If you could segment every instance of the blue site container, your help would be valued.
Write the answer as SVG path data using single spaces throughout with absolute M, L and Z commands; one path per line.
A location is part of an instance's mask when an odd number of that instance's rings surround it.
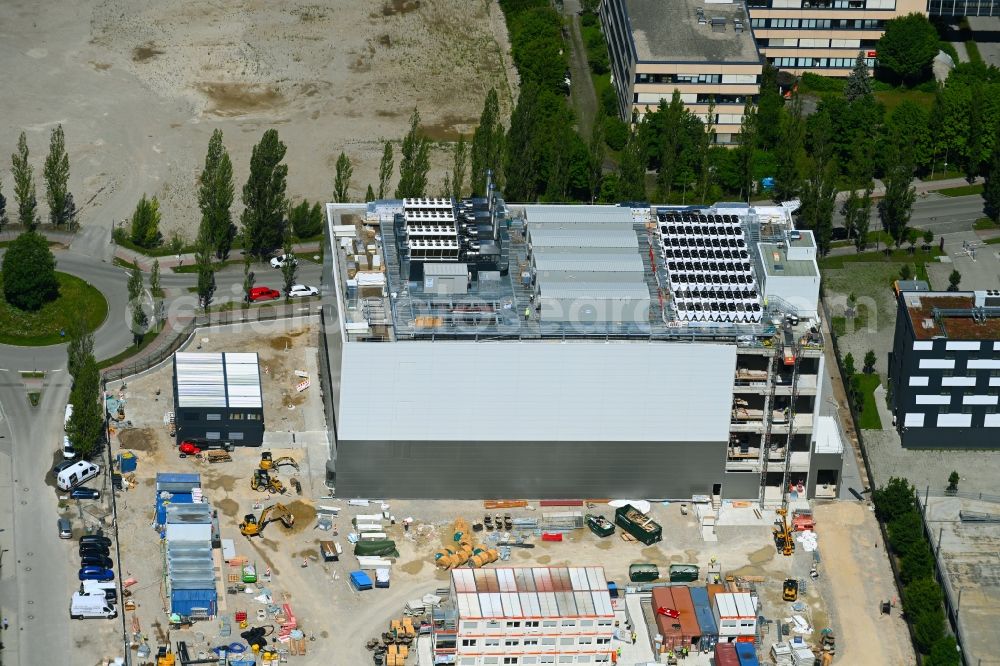
M 690 587 L 690 593 L 701 632 L 701 651 L 711 651 L 718 641 L 718 629 L 710 603 L 706 587 Z
M 171 592 L 171 613 L 187 616 L 191 615 L 194 609 L 206 609 L 210 616 L 216 615 L 217 603 L 217 595 L 215 589 L 176 589 Z
M 373 586 L 371 578 L 363 571 L 358 570 L 350 574 L 350 579 L 353 586 L 357 591 L 371 590 Z
M 189 504 L 194 502 L 190 493 L 175 493 L 168 499 L 164 499 L 158 495 L 156 498 L 156 517 L 158 526 L 166 524 L 166 506 L 172 503 L 177 504 Z
M 740 666 L 760 666 L 755 647 L 752 643 L 742 642 L 735 643 L 736 651 Z
M 137 457 L 130 451 L 126 451 L 118 454 L 117 459 L 120 471 L 123 474 L 134 472 L 137 468 Z

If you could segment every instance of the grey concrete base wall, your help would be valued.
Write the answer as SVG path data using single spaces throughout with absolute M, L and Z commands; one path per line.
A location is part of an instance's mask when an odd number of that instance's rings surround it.
M 993 428 L 905 428 L 900 428 L 901 446 L 906 449 L 1000 449 L 1000 430 Z
M 807 498 L 815 498 L 818 470 L 837 470 L 838 474 L 837 481 L 838 495 L 840 486 L 842 482 L 843 470 L 843 454 L 820 453 L 820 454 L 815 453 L 811 456 L 807 490 Z
M 725 443 L 535 442 L 380 442 L 339 440 L 337 453 L 335 494 L 340 498 L 381 497 L 404 499 L 595 498 L 689 498 L 695 494 L 710 494 L 713 484 L 722 483 L 724 498 L 741 499 L 758 497 L 759 475 L 724 473 Z

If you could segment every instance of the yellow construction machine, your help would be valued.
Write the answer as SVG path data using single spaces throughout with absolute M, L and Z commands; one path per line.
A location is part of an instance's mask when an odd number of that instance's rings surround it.
M 780 519 L 775 521 L 775 526 L 772 530 L 776 547 L 784 556 L 791 556 L 794 550 L 794 541 L 790 527 L 787 520 L 787 509 L 781 508 L 776 510 L 776 512 Z
M 282 465 L 291 465 L 297 472 L 300 470 L 299 465 L 294 459 L 289 456 L 283 456 L 273 460 L 272 453 L 269 451 L 262 451 L 259 465 L 259 469 L 264 470 L 276 469 Z
M 248 538 L 262 534 L 265 527 L 271 522 L 278 519 L 286 528 L 292 528 L 294 524 L 294 516 L 287 507 L 280 503 L 268 507 L 263 510 L 259 519 L 253 514 L 246 514 L 244 520 L 239 526 L 241 533 Z
M 285 491 L 283 484 L 266 470 L 258 468 L 254 472 L 251 482 L 251 488 L 256 491 L 261 492 L 269 492 L 275 494 L 283 494 Z

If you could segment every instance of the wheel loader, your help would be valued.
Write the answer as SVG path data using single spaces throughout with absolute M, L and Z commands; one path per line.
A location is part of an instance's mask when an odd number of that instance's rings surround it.
M 254 472 L 251 482 L 251 488 L 256 491 L 261 492 L 269 492 L 275 494 L 283 494 L 285 491 L 283 484 L 266 470 L 257 468 Z
M 251 537 L 261 535 L 265 527 L 271 522 L 278 519 L 286 528 L 292 528 L 294 524 L 294 515 L 289 511 L 287 507 L 279 503 L 265 508 L 258 519 L 253 513 L 245 515 L 244 520 L 239 526 L 241 533 L 248 538 Z

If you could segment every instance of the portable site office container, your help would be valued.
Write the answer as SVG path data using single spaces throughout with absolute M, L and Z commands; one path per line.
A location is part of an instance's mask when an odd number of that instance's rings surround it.
M 655 618 L 658 633 L 662 636 L 661 652 L 676 650 L 682 647 L 696 648 L 700 631 L 693 609 L 689 593 L 686 588 L 678 587 L 655 587 L 652 592 L 652 607 Z M 658 608 L 677 610 L 680 614 L 678 618 L 672 618 L 656 612 Z
M 629 578 L 631 582 L 651 582 L 657 580 L 660 574 L 657 565 L 651 564 L 637 563 L 629 566 Z
M 670 582 L 696 582 L 699 578 L 699 566 L 691 564 L 674 564 L 669 566 L 669 578 Z
M 713 612 L 717 625 L 720 638 L 727 637 L 754 636 L 756 632 L 756 601 L 749 593 L 720 593 L 715 595 L 713 607 Z
M 708 651 L 712 649 L 718 641 L 718 630 L 709 600 L 708 590 L 704 587 L 691 587 L 690 592 L 696 616 L 701 632 L 701 651 Z

